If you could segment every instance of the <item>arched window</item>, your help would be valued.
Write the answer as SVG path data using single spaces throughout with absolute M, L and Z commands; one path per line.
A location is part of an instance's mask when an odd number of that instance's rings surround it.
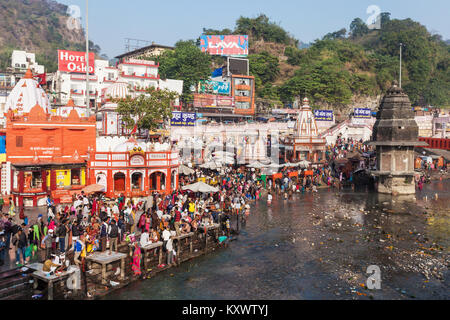
M 166 188 L 166 176 L 164 173 L 160 172 L 155 172 L 151 174 L 149 178 L 149 186 L 151 191 L 156 190 L 165 190 Z
M 143 174 L 140 172 L 136 172 L 132 174 L 131 179 L 132 190 L 136 190 L 143 191 Z

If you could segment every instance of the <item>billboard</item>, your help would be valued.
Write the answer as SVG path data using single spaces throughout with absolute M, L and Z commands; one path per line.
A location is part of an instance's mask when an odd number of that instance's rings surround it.
M 354 118 L 371 118 L 371 113 L 372 113 L 371 109 L 365 108 L 355 108 L 354 111 Z
M 333 110 L 314 110 L 314 116 L 316 121 L 333 121 Z
M 62 50 L 58 50 L 58 70 L 62 72 L 77 73 L 86 73 L 86 52 L 81 52 Z M 95 55 L 92 51 L 89 54 L 89 73 L 94 75 L 95 71 Z
M 247 56 L 249 49 L 248 35 L 202 35 L 200 38 L 200 47 L 202 51 L 211 55 L 232 56 Z
M 235 75 L 249 75 L 249 61 L 248 59 L 230 58 L 229 56 L 228 61 L 228 76 Z
M 194 94 L 194 101 L 193 103 L 195 108 L 208 107 L 233 107 L 234 105 L 234 101 L 233 97 L 227 96 L 221 96 L 209 94 Z
M 171 126 L 195 126 L 196 118 L 196 113 L 176 112 L 172 112 Z
M 201 80 L 199 84 L 199 93 L 207 93 L 230 95 L 231 86 L 229 82 L 223 82 L 207 80 Z

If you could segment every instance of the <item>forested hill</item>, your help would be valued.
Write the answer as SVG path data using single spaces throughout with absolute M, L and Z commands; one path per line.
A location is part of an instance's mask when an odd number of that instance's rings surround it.
M 238 19 L 234 30 L 228 29 L 220 30 L 204 29 L 204 34 L 248 34 L 250 38 L 250 70 L 257 80 L 257 92 L 260 103 L 269 103 L 272 107 L 292 102 L 295 97 L 308 96 L 316 106 L 338 109 L 349 107 L 359 98 L 374 99 L 385 91 L 399 75 L 399 43 L 403 43 L 403 87 L 414 105 L 423 105 L 446 106 L 450 105 L 449 43 L 437 35 L 430 34 L 424 26 L 410 19 L 401 20 L 391 19 L 389 13 L 381 13 L 381 30 L 369 30 L 368 26 L 359 18 L 352 20 L 348 30 L 344 28 L 335 32 L 331 32 L 307 47 L 278 25 L 272 22 L 264 15 L 254 18 L 242 17 Z
M 0 0 L 0 70 L 5 70 L 10 64 L 11 54 L 13 50 L 23 50 L 36 53 L 37 62 L 46 66 L 46 72 L 54 72 L 57 68 L 57 49 L 63 49 L 85 51 L 85 38 L 83 28 L 78 28 L 68 27 L 67 21 L 70 16 L 67 14 L 68 6 L 49 0 Z M 99 53 L 101 48 L 91 43 L 91 48 L 94 52 Z

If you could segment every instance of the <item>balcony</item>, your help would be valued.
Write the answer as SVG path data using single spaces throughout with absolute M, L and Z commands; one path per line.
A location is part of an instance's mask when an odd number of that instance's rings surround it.
M 160 75 L 156 76 L 150 74 L 146 74 L 136 75 L 136 72 L 130 75 L 124 73 L 126 72 L 121 72 L 120 75 L 121 77 L 136 78 L 145 79 L 158 80 L 160 79 Z
M 78 95 L 80 96 L 85 95 L 85 90 L 73 90 L 73 89 L 70 91 L 71 95 Z M 92 96 L 97 96 L 98 94 L 98 92 L 96 91 L 94 92 L 90 92 L 89 95 Z
M 251 90 L 251 86 L 247 85 L 236 85 L 235 88 L 236 90 L 249 91 Z

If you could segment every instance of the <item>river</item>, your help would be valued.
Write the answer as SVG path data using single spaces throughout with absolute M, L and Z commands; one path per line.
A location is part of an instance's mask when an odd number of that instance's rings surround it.
M 105 297 L 105 299 L 197 299 L 201 300 L 228 299 L 439 299 L 450 299 L 448 267 L 449 263 L 450 227 L 450 180 L 432 182 L 414 197 L 394 198 L 364 191 L 322 189 L 317 193 L 298 194 L 288 201 L 277 197 L 269 208 L 264 200 L 252 205 L 252 213 L 237 240 L 230 243 L 229 247 L 184 263 L 180 266 L 157 274 L 154 278 L 136 282 Z M 370 265 L 379 266 L 381 273 L 381 289 L 370 290 L 365 285 L 369 275 L 365 272 Z

